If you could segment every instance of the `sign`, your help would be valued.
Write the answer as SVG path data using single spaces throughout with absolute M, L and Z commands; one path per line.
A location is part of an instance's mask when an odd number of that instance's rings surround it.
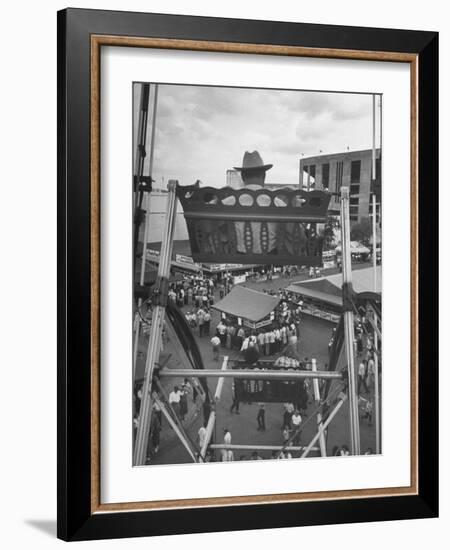
M 159 263 L 160 256 L 160 252 L 157 250 L 147 248 L 146 253 L 146 260 L 148 261 L 152 261 L 156 263 Z
M 158 256 L 160 255 L 160 251 L 158 250 L 147 248 L 147 254 L 150 255 L 154 256 Z
M 185 263 L 194 264 L 193 258 L 191 257 L 179 254 L 176 254 L 175 259 L 177 262 L 181 263 Z
M 246 275 L 244 274 L 242 275 L 237 275 L 233 277 L 233 284 L 235 284 L 244 283 L 246 280 Z
M 231 270 L 242 269 L 246 269 L 248 266 L 244 264 L 228 264 L 224 263 L 222 264 L 212 264 L 206 265 L 206 268 L 210 270 L 211 271 L 222 271 Z
M 271 313 L 271 318 L 261 321 L 255 324 L 255 328 L 260 328 L 264 326 L 270 325 L 273 319 Z
M 244 326 L 246 326 L 249 328 L 253 329 L 257 329 L 271 324 L 272 320 L 273 319 L 269 318 L 256 323 L 255 323 L 248 320 L 244 320 L 243 322 Z

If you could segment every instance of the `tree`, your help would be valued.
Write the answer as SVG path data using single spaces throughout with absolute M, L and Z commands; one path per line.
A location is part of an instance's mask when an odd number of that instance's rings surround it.
M 360 242 L 366 245 L 369 244 L 370 239 L 372 235 L 372 224 L 370 218 L 362 218 L 360 222 L 354 224 L 351 228 L 351 240 Z

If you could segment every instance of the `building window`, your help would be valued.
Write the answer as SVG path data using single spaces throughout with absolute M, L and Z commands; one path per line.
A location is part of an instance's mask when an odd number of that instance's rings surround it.
M 351 185 L 350 186 L 350 195 L 358 195 L 360 191 L 360 185 L 358 184 L 353 184 Z
M 306 186 L 309 190 L 310 187 L 315 187 L 316 167 L 315 165 L 305 165 L 303 168 L 304 173 L 306 173 L 306 176 L 307 180 Z
M 359 197 L 352 197 L 351 195 L 350 200 L 350 206 L 358 206 L 359 204 Z
M 351 178 L 350 183 L 358 183 L 360 182 L 361 168 L 361 160 L 351 161 Z
M 336 192 L 340 192 L 339 191 L 342 185 L 343 171 L 343 162 L 337 162 L 336 165 Z
M 325 188 L 329 188 L 329 177 L 330 167 L 329 163 L 325 163 L 327 164 L 322 164 L 322 187 Z

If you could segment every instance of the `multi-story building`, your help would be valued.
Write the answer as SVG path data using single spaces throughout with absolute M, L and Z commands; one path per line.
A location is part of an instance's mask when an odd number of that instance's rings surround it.
M 317 156 L 300 159 L 299 178 L 299 185 L 304 189 L 326 189 L 333 193 L 338 193 L 342 185 L 350 188 L 350 218 L 352 222 L 357 222 L 372 215 L 371 193 L 375 192 L 377 199 L 377 224 L 380 220 L 381 178 L 381 150 L 376 148 L 376 179 L 372 187 L 372 149 L 332 154 L 322 154 Z M 339 195 L 333 195 L 329 208 L 333 212 L 339 213 Z
M 242 179 L 239 171 L 232 169 L 230 169 L 226 171 L 226 185 L 235 189 L 242 187 L 243 185 Z

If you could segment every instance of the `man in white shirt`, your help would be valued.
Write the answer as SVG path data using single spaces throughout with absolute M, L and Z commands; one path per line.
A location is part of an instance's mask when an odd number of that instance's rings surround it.
M 277 353 L 280 351 L 281 347 L 281 333 L 279 328 L 277 328 L 274 330 L 275 336 L 275 352 Z
M 269 346 L 270 351 L 270 355 L 272 355 L 276 353 L 275 344 L 275 333 L 273 330 L 269 332 L 269 338 L 270 348 Z
M 177 417 L 179 417 L 180 408 L 181 392 L 178 387 L 179 386 L 174 386 L 174 387 L 173 391 L 169 394 L 169 403 L 171 406 Z
M 222 461 L 232 461 L 233 459 L 233 453 L 231 449 L 222 449 Z M 231 445 L 231 441 L 232 441 L 230 432 L 226 427 L 223 431 L 224 435 L 224 439 L 223 441 L 225 445 Z
M 226 341 L 227 326 L 222 322 L 221 320 L 217 326 L 217 330 L 220 340 L 222 347 L 225 347 Z
M 257 337 L 258 341 L 258 344 L 260 352 L 263 353 L 264 349 L 265 340 L 264 333 L 262 332 L 260 332 Z
M 207 423 L 204 423 L 200 428 L 198 431 L 198 438 L 199 446 L 200 450 L 201 450 L 204 444 L 206 437 L 206 432 L 207 434 L 206 427 Z
M 270 332 L 268 331 L 266 331 L 264 335 L 265 341 L 265 354 L 266 356 L 270 355 Z
M 366 367 L 366 363 L 367 362 L 363 361 L 359 364 L 358 371 L 358 386 L 357 390 L 358 394 L 360 393 L 361 385 L 361 383 L 364 387 L 365 393 L 370 393 L 366 383 L 366 374 L 367 376 Z
M 302 422 L 302 418 L 299 411 L 296 409 L 293 414 L 291 418 L 293 430 L 295 434 L 295 436 L 293 441 L 294 445 L 299 445 L 300 441 L 300 434 L 299 429 Z
M 213 358 L 216 361 L 220 360 L 219 359 L 219 350 L 221 342 L 220 338 L 216 335 L 211 338 L 213 357 Z

